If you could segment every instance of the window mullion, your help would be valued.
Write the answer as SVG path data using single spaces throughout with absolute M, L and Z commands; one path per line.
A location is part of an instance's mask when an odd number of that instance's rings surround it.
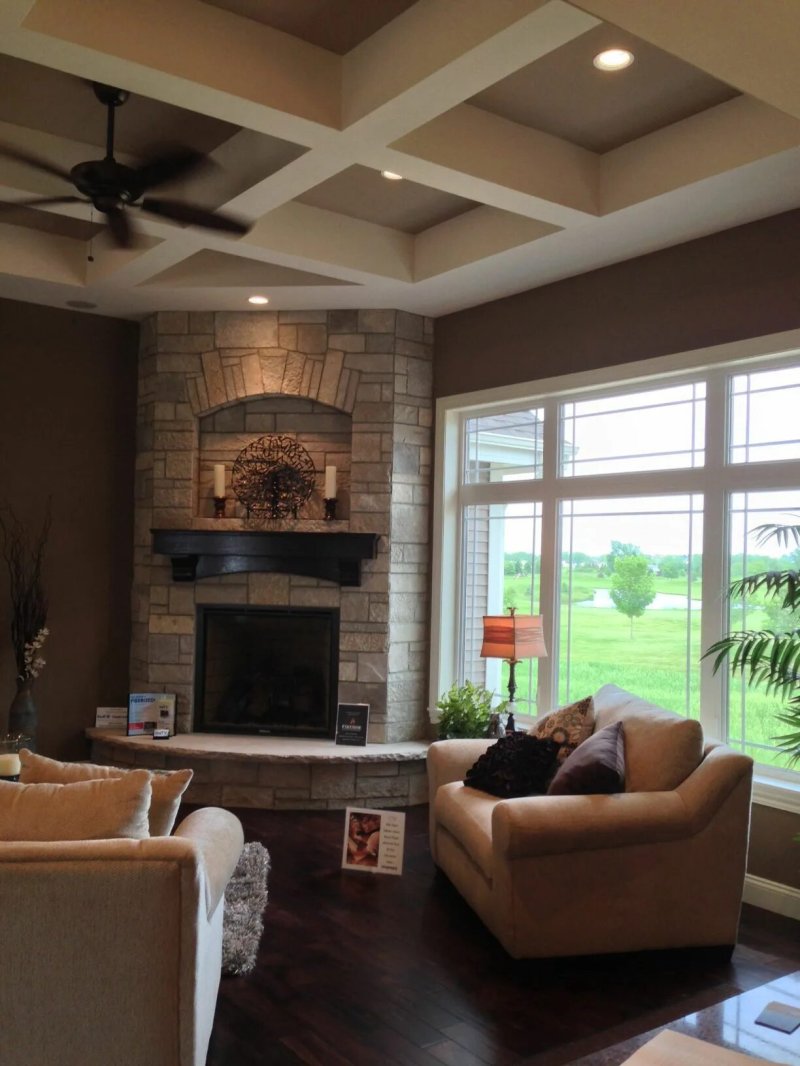
M 560 557 L 558 527 L 558 509 L 557 488 L 560 463 L 559 445 L 560 433 L 559 419 L 560 403 L 553 397 L 544 404 L 543 462 L 543 476 L 541 484 L 542 522 L 540 589 L 540 613 L 542 614 L 548 657 L 539 661 L 538 672 L 537 707 L 541 714 L 555 706 L 555 694 L 557 690 L 558 641 L 557 588 L 560 581 Z
M 728 414 L 727 375 L 722 370 L 709 373 L 707 380 L 705 465 L 702 469 L 704 494 L 701 645 L 704 650 L 721 637 L 727 627 L 727 606 L 726 593 L 728 573 L 728 529 L 727 486 Z M 700 720 L 705 734 L 725 739 L 727 730 L 724 710 L 726 697 L 724 671 L 714 675 L 712 659 L 702 659 L 700 680 L 701 706 Z

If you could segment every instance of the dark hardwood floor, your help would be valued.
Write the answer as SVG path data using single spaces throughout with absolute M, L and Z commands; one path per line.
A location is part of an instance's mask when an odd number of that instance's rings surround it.
M 427 807 L 407 809 L 405 868 L 402 877 L 340 871 L 344 812 L 238 810 L 248 840 L 260 840 L 269 850 L 272 862 L 264 933 L 256 969 L 247 977 L 222 977 L 208 1066 L 264 1066 L 268 1064 L 329 1066 L 558 1066 L 800 968 L 800 938 L 796 922 L 745 905 L 739 943 L 730 961 L 714 951 L 664 952 L 563 960 L 517 961 L 510 959 L 432 863 L 427 846 Z

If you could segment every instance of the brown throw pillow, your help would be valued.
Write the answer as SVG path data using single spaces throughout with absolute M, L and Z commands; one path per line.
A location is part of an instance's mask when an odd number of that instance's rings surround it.
M 561 765 L 548 788 L 548 795 L 572 795 L 611 794 L 624 791 L 625 784 L 624 736 L 622 722 L 617 722 L 596 732 L 579 746 Z
M 21 783 L 55 783 L 64 784 L 97 779 L 117 779 L 134 772 L 120 768 L 84 763 L 61 762 L 34 753 L 24 748 L 20 753 L 21 766 L 20 779 Z M 190 768 L 168 772 L 145 770 L 150 779 L 152 791 L 149 815 L 149 836 L 166 836 L 170 834 L 176 819 L 182 796 L 192 779 L 193 772 Z
M 0 841 L 57 841 L 120 838 L 144 839 L 148 837 L 148 812 L 151 796 L 150 774 L 145 770 L 131 772 L 121 779 L 95 780 L 64 784 L 21 784 L 0 781 Z
M 501 738 L 484 752 L 467 772 L 464 785 L 504 798 L 509 798 L 534 794 L 543 794 L 557 767 L 558 743 L 552 740 L 532 737 L 524 733 L 512 733 Z
M 593 697 L 589 696 L 581 700 L 552 712 L 534 724 L 530 731 L 532 735 L 541 738 L 549 737 L 560 743 L 559 761 L 563 762 L 574 750 L 592 734 L 595 720 Z

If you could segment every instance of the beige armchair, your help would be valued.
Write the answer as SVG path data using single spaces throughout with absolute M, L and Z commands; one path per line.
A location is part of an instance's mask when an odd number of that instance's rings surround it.
M 596 730 L 621 719 L 625 735 L 626 792 L 615 795 L 538 796 L 501 800 L 461 784 L 467 769 L 492 741 L 441 741 L 429 749 L 430 837 L 434 860 L 509 953 L 516 957 L 545 957 L 704 945 L 733 946 L 736 940 L 747 853 L 753 761 L 718 742 L 703 742 L 699 724 L 657 707 L 610 684 L 595 694 Z
M 207 808 L 189 814 L 170 837 L 84 841 L 0 843 L 0 1020 L 0 1062 L 7 1066 L 202 1066 L 206 1059 L 220 977 L 224 891 L 244 844 L 239 819 L 223 809 Z

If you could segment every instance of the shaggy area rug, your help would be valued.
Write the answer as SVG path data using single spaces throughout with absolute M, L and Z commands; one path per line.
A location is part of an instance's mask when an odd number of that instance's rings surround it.
M 225 891 L 223 930 L 222 974 L 244 975 L 253 970 L 263 930 L 263 915 L 268 897 L 267 882 L 270 865 L 269 854 L 262 844 L 255 842 L 246 843 L 233 875 Z

